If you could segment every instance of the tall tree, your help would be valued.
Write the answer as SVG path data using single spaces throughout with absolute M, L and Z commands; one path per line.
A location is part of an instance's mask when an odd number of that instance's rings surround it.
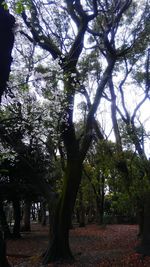
M 11 54 L 14 42 L 14 38 L 13 29 L 15 22 L 15 21 L 14 17 L 10 14 L 8 10 L 5 10 L 3 5 L 1 4 L 5 1 L 1 0 L 0 1 L 0 35 L 1 39 L 0 46 L 0 104 L 2 95 L 6 90 L 6 88 L 7 82 L 9 78 L 10 68 L 12 60 Z M 3 235 L 1 231 L 0 232 L 0 266 L 6 267 L 10 267 L 10 265 L 7 260 L 6 255 L 5 242 L 4 244 Z
M 41 48 L 49 52 L 57 64 L 61 71 L 61 91 L 63 89 L 63 103 L 62 116 L 59 125 L 60 135 L 66 151 L 66 162 L 64 172 L 63 190 L 56 206 L 53 227 L 53 233 L 47 250 L 44 257 L 44 263 L 54 260 L 63 259 L 69 259 L 73 257 L 69 245 L 69 230 L 71 218 L 82 174 L 82 165 L 91 142 L 95 118 L 94 117 L 98 107 L 106 85 L 114 68 L 116 62 L 120 62 L 125 55 L 130 52 L 140 35 L 146 28 L 135 30 L 136 26 L 133 25 L 130 42 L 127 41 L 125 34 L 123 40 L 118 30 L 122 29 L 125 18 L 129 18 L 128 10 L 133 10 L 133 5 L 131 0 L 121 1 L 117 2 L 113 1 L 98 1 L 94 0 L 90 2 L 85 0 L 85 5 L 78 1 L 71 1 L 67 0 L 59 2 L 59 7 L 56 12 L 57 1 L 41 3 L 37 1 L 28 1 L 30 8 L 28 13 L 29 17 L 24 11 L 22 14 L 23 19 L 28 29 L 22 32 L 31 42 L 35 43 Z M 75 96 L 77 92 L 81 92 L 84 87 L 82 81 L 78 64 L 84 51 L 84 39 L 86 33 L 91 34 L 94 45 L 96 44 L 103 58 L 104 62 L 95 95 L 86 118 L 84 130 L 80 137 L 77 137 L 73 119 L 74 105 Z M 142 17 L 138 26 L 143 22 Z M 118 42 L 118 35 L 122 41 Z M 72 26 L 74 29 L 72 33 Z
M 132 55 L 124 60 L 125 72 L 124 77 L 120 83 L 119 81 L 119 90 L 121 97 L 122 110 L 119 106 L 117 106 L 112 96 L 112 104 L 115 110 L 115 113 L 113 113 L 113 120 L 114 124 L 116 123 L 117 127 L 116 134 L 119 138 L 118 144 L 120 148 L 122 147 L 121 140 L 123 141 L 123 135 L 122 139 L 120 135 L 123 129 L 121 125 L 120 131 L 117 122 L 117 117 L 114 115 L 118 112 L 125 126 L 126 132 L 126 137 L 131 141 L 132 147 L 138 154 L 142 163 L 141 174 L 140 180 L 143 180 L 143 186 L 145 182 L 147 186 L 143 187 L 143 193 L 138 195 L 137 200 L 139 213 L 140 233 L 142 240 L 140 246 L 138 246 L 137 251 L 138 252 L 145 255 L 149 255 L 150 243 L 150 235 L 149 230 L 150 220 L 148 211 L 150 206 L 150 197 L 149 186 L 146 182 L 148 182 L 150 177 L 149 166 L 149 161 L 145 152 L 144 142 L 145 134 L 144 126 L 140 124 L 140 120 L 138 118 L 138 113 L 149 97 L 149 92 L 150 86 L 149 79 L 150 51 L 147 49 L 148 43 L 143 42 L 143 53 L 141 46 L 139 51 L 137 46 L 137 52 Z M 141 97 L 139 98 L 138 103 L 133 103 L 133 106 L 129 108 L 126 101 L 126 96 L 124 88 L 126 87 L 126 83 L 130 76 L 135 79 L 139 91 L 141 91 Z M 111 89 L 115 97 L 114 84 L 113 80 L 111 78 L 110 85 Z M 139 72 L 139 64 L 143 66 L 143 70 Z M 137 93 L 137 86 L 135 90 Z M 141 57 L 145 57 L 142 60 Z

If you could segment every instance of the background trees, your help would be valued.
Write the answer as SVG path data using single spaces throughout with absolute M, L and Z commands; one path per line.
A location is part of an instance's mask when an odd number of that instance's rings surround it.
M 149 40 L 149 3 L 144 0 L 137 19 L 136 13 L 139 9 L 139 3 L 130 0 L 122 1 L 61 1 L 43 2 L 34 0 L 25 2 L 20 1 L 16 3 L 21 13 L 18 17 L 19 24 L 14 53 L 15 57 L 9 88 L 9 95 L 3 102 L 1 117 L 1 134 L 2 150 L 13 148 L 14 153 L 19 160 L 21 171 L 20 177 L 38 186 L 38 189 L 47 201 L 54 214 L 51 227 L 51 237 L 48 248 L 44 257 L 44 263 L 54 260 L 73 258 L 69 246 L 69 228 L 82 175 L 83 163 L 87 161 L 89 165 L 94 164 L 94 171 L 91 178 L 97 201 L 97 206 L 103 215 L 104 192 L 108 187 L 118 191 L 117 183 L 121 184 L 122 191 L 129 190 L 132 184 L 131 164 L 132 152 L 128 157 L 124 151 L 123 140 L 118 122 L 121 117 L 127 127 L 129 139 L 128 144 L 132 140 L 132 148 L 139 152 L 141 141 L 138 134 L 139 130 L 137 115 L 144 102 L 149 96 L 149 55 L 147 51 Z M 136 96 L 140 100 L 131 112 L 126 105 L 128 98 L 127 89 L 133 87 L 132 91 L 144 92 L 143 98 Z M 57 186 L 55 182 L 56 175 L 60 177 L 63 181 L 58 199 L 53 193 Z M 116 146 L 112 147 L 108 140 L 108 133 L 113 123 Z M 146 82 L 144 91 L 139 85 L 139 77 L 144 76 Z M 80 123 L 76 114 L 78 110 L 76 102 L 83 104 L 79 115 Z M 93 162 L 86 157 L 90 147 L 94 157 Z M 113 113 L 105 119 L 104 107 Z M 96 143 L 98 139 L 105 141 L 95 147 L 92 139 Z M 61 170 L 58 174 L 55 170 L 61 162 Z M 138 71 L 145 66 L 144 74 Z M 14 2 L 7 2 L 13 7 Z M 26 168 L 26 173 L 22 172 Z

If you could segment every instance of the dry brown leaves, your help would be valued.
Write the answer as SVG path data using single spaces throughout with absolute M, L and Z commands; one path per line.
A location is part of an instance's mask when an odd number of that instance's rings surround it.
M 137 267 L 150 266 L 150 257 L 145 257 L 143 260 L 140 255 L 139 255 L 134 252 L 134 248 L 137 244 L 137 235 L 138 227 L 135 225 L 109 225 L 106 227 L 101 227 L 97 225 L 89 225 L 84 228 L 76 228 L 70 231 L 70 240 L 71 248 L 75 257 L 75 263 L 60 263 L 60 262 L 48 264 L 47 267 L 92 267 L 131 267 L 129 266 Z M 34 224 L 32 227 L 32 233 L 23 233 L 23 238 L 19 240 L 11 240 L 7 241 L 7 250 L 8 258 L 11 263 L 13 267 L 42 267 L 41 258 L 41 254 L 46 248 L 48 241 L 48 227 L 42 227 L 38 225 Z

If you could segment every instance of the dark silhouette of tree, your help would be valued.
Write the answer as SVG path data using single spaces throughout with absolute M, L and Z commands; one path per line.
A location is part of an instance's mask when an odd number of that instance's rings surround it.
M 1 38 L 0 45 L 0 103 L 1 101 L 1 97 L 4 92 L 6 89 L 7 82 L 9 78 L 10 68 L 12 60 L 11 54 L 14 42 L 14 38 L 13 29 L 15 22 L 15 18 L 10 14 L 8 10 L 5 10 L 3 6 L 2 7 L 3 0 L 0 0 L 0 40 Z M 6 256 L 6 252 L 5 243 L 3 239 L 3 234 L 0 230 L 0 267 L 10 267 L 10 265 L 7 260 Z
M 1 0 L 0 1 L 0 36 L 1 40 L 0 45 L 0 101 L 2 94 L 6 91 L 7 83 L 9 78 L 10 68 L 12 60 L 11 54 L 14 42 L 14 37 L 13 28 L 15 24 L 15 20 L 14 16 L 10 14 L 8 10 L 5 10 L 3 5 L 1 4 L 5 1 Z

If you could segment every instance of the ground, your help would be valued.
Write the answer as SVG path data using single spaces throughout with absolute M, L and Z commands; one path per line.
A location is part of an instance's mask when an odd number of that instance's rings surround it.
M 138 242 L 137 236 L 138 228 L 136 225 L 109 225 L 104 227 L 92 224 L 84 228 L 80 228 L 76 227 L 70 231 L 70 240 L 71 248 L 75 257 L 75 263 L 63 263 L 63 264 L 59 262 L 51 264 L 46 265 L 45 267 L 105 267 L 131 267 L 129 266 L 140 267 L 144 266 L 149 267 L 150 265 L 150 257 L 143 258 L 139 255 L 134 252 L 134 249 Z M 10 261 L 13 267 L 42 267 L 41 260 L 41 256 L 42 252 L 46 249 L 48 242 L 48 227 L 43 227 L 37 224 L 33 224 L 31 233 L 26 233 L 22 234 L 22 238 L 19 240 L 7 240 L 7 252 L 9 263 Z

